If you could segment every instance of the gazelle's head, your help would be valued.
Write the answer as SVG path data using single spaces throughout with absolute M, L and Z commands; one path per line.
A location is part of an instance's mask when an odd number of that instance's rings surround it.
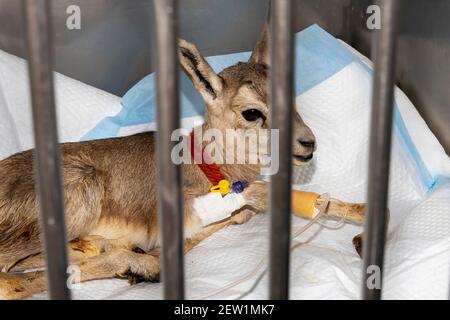
M 217 75 L 194 45 L 184 40 L 179 40 L 179 57 L 181 65 L 184 71 L 204 99 L 206 106 L 205 120 L 209 128 L 215 128 L 224 131 L 228 129 L 270 129 L 270 108 L 268 95 L 269 83 L 268 75 L 270 66 L 268 37 L 269 31 L 267 22 L 259 40 L 248 62 L 241 62 L 225 69 Z M 294 165 L 301 165 L 307 163 L 312 159 L 315 148 L 315 138 L 311 130 L 304 122 L 293 106 L 293 152 L 292 156 Z

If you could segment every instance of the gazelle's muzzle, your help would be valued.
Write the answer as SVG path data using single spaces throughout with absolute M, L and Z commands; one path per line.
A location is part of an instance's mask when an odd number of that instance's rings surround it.
M 293 144 L 292 148 L 293 152 L 293 165 L 303 165 L 307 163 L 312 160 L 314 151 L 316 150 L 316 142 L 315 137 L 310 128 L 303 123 L 300 126 L 296 123 L 294 123 Z

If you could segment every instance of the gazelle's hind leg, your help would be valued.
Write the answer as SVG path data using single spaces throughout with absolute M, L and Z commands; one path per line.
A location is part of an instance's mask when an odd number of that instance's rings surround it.
M 91 239 L 87 238 L 74 242 L 70 248 L 70 254 L 76 259 L 78 263 L 70 262 L 79 268 L 81 282 L 99 279 L 105 279 L 117 277 L 122 278 L 126 278 L 133 283 L 143 281 L 158 281 L 160 272 L 159 249 L 156 249 L 148 254 L 131 251 L 131 247 L 121 242 L 107 240 L 99 238 Z M 46 290 L 45 272 L 40 271 L 24 274 L 20 274 L 0 273 L 0 299 L 23 299 Z M 207 226 L 199 233 L 191 239 L 186 240 L 185 247 L 185 252 L 189 251 L 193 248 L 200 242 L 214 233 L 227 226 L 237 224 L 241 224 L 247 222 L 255 213 L 249 210 L 242 210 L 229 219 Z M 25 266 L 29 267 L 43 264 L 42 254 L 40 257 L 33 257 L 31 262 L 24 261 L 14 267 Z
M 43 272 L 39 271 L 40 272 L 36 272 L 18 275 L 7 273 L 0 272 L 0 300 L 13 300 L 26 298 L 36 293 L 44 291 L 46 287 L 46 280 Z
M 71 241 L 68 246 L 68 252 L 70 264 L 78 264 L 79 262 L 98 255 L 102 253 L 110 251 L 114 248 L 123 248 L 132 250 L 133 246 L 127 242 L 119 240 L 111 240 L 98 236 L 89 236 L 84 238 Z M 38 254 L 32 255 L 15 263 L 8 271 L 10 272 L 14 272 L 37 269 L 45 267 L 44 255 L 40 253 Z
M 0 273 L 0 299 L 21 299 L 26 298 L 34 294 L 42 292 L 46 290 L 46 282 L 44 272 L 40 271 L 17 274 L 9 273 Z M 91 258 L 96 257 L 107 252 L 116 251 L 119 249 L 125 250 L 132 247 L 127 243 L 117 240 L 110 240 L 95 236 L 90 236 L 85 238 L 76 240 L 70 242 L 68 248 L 69 259 L 72 266 L 78 266 Z M 10 268 L 9 272 L 16 272 L 44 268 L 45 264 L 43 253 L 33 255 L 18 262 Z M 82 282 L 90 279 L 84 280 L 81 278 Z M 88 267 L 84 269 L 90 270 Z M 92 274 L 92 271 L 88 273 Z
M 92 257 L 80 262 L 77 266 L 79 269 L 80 282 L 98 279 L 105 279 L 117 277 L 122 278 L 126 278 L 131 274 L 138 274 L 147 281 L 154 281 L 158 279 L 159 275 L 159 258 L 146 254 L 141 254 L 121 248 L 114 248 L 109 252 Z M 0 299 L 22 299 L 46 290 L 46 284 L 45 275 L 43 271 L 22 274 L 0 273 Z

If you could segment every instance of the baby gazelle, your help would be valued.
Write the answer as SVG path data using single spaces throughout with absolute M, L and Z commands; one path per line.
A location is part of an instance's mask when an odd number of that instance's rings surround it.
M 153 133 L 143 133 L 127 137 L 86 142 L 62 144 L 64 190 L 70 263 L 79 267 L 82 281 L 105 278 L 120 277 L 150 281 L 158 280 L 160 268 L 159 259 L 159 247 L 160 241 L 157 216 L 155 173 L 156 169 L 154 153 L 155 145 Z M 270 128 L 270 108 L 268 104 L 268 33 L 267 24 L 249 61 L 232 66 L 217 74 L 211 68 L 194 45 L 183 40 L 179 41 L 179 59 L 183 69 L 205 101 L 206 112 L 203 130 L 213 128 L 224 132 L 228 129 Z M 8 273 L 12 271 L 43 266 L 34 178 L 32 164 L 32 151 L 27 151 L 12 156 L 0 162 L 0 290 L 0 298 L 12 299 L 23 298 L 46 289 L 43 271 L 20 275 Z M 184 181 L 185 225 L 186 251 L 217 230 L 231 224 L 244 223 L 255 213 L 266 210 L 267 202 L 267 186 L 259 183 L 252 184 L 242 193 L 248 205 L 227 220 L 202 228 L 199 218 L 192 208 L 193 199 L 208 192 L 211 184 L 196 164 L 183 164 Z M 315 149 L 315 137 L 295 111 L 292 163 L 298 166 L 309 161 Z M 260 175 L 261 164 L 217 164 L 223 174 L 229 181 L 243 180 L 252 182 Z M 224 146 L 217 142 L 224 152 Z

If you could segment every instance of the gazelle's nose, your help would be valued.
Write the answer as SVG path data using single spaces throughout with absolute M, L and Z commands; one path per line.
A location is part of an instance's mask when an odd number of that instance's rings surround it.
M 293 152 L 294 164 L 300 165 L 309 162 L 313 158 L 313 154 L 316 148 L 316 140 L 314 135 L 309 127 L 303 124 L 303 125 L 296 128 L 298 129 L 294 131 L 295 135 L 293 143 Z
M 299 139 L 297 140 L 303 147 L 308 148 L 312 148 L 310 149 L 315 150 L 315 140 L 309 140 Z
M 311 129 L 307 126 L 303 124 L 295 133 L 296 133 L 295 138 L 296 138 L 295 142 L 297 143 L 297 148 L 302 149 L 300 150 L 304 153 L 311 153 L 315 151 L 316 147 L 316 140 L 314 135 Z

